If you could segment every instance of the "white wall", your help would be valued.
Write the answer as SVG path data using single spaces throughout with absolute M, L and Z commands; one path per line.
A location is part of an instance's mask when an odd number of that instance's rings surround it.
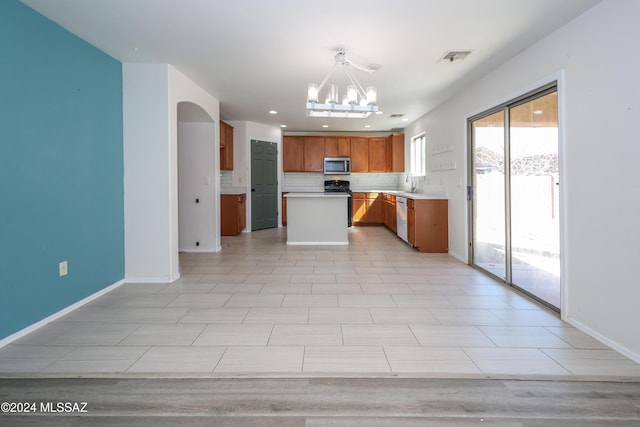
M 251 157 L 250 140 L 257 140 L 269 142 L 274 142 L 278 144 L 278 177 L 282 177 L 281 150 L 282 135 L 281 128 L 253 122 L 245 121 L 230 121 L 229 124 L 234 127 L 234 167 L 232 180 L 234 188 L 241 189 L 245 191 L 247 195 L 247 202 L 246 206 L 247 212 L 247 225 L 244 231 L 251 231 L 252 227 L 251 220 Z M 278 194 L 282 193 L 282 180 L 278 178 Z M 278 213 L 282 213 L 281 199 L 279 196 L 278 201 Z M 281 228 L 281 218 L 279 214 L 278 224 Z
M 215 134 L 215 127 L 213 123 L 182 122 L 178 121 L 178 187 L 179 221 L 179 251 L 184 252 L 213 252 L 217 250 L 215 244 L 217 232 L 213 225 L 215 220 L 215 210 L 219 208 L 219 203 L 214 197 L 214 164 L 220 157 L 214 152 Z
M 563 233 L 563 318 L 640 363 L 640 336 L 636 328 L 640 322 L 638 272 L 634 265 L 640 239 L 640 201 L 635 178 L 640 151 L 636 128 L 640 114 L 640 88 L 637 77 L 640 61 L 635 53 L 640 35 L 637 24 L 640 13 L 640 2 L 632 0 L 605 0 L 533 46 L 507 62 L 407 128 L 407 139 L 424 130 L 431 144 L 453 144 L 454 149 L 448 156 L 459 165 L 455 171 L 430 173 L 431 182 L 442 179 L 450 198 L 450 249 L 454 255 L 466 260 L 467 226 L 464 187 L 466 183 L 466 118 L 561 76 L 559 91 L 561 122 L 561 200 Z
M 130 282 L 170 282 L 179 278 L 178 248 L 179 243 L 178 204 L 178 169 L 177 152 L 178 134 L 177 107 L 180 102 L 188 102 L 198 105 L 217 124 L 219 120 L 219 102 L 168 64 L 145 64 L 123 63 L 124 151 L 125 177 L 125 279 Z M 212 174 L 213 200 L 219 200 L 219 161 L 214 161 Z M 214 209 L 213 228 L 217 230 L 212 244 L 216 251 L 220 249 L 219 222 L 219 209 Z M 214 154 L 219 152 L 219 132 L 215 131 Z
M 168 141 L 169 117 L 169 106 L 168 69 L 167 65 L 123 63 L 123 117 L 125 208 L 125 278 L 130 281 L 168 281 L 170 261 L 168 228 L 169 224 L 170 204 L 168 188 L 170 180 L 169 171 L 170 155 Z

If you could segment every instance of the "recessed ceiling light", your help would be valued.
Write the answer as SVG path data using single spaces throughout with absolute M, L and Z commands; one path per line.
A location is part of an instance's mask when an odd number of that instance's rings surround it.
M 535 115 L 539 115 L 543 114 L 543 111 L 541 110 L 537 110 L 533 111 L 534 116 Z
M 330 126 L 326 124 L 325 124 L 321 126 L 324 128 L 328 128 Z
M 365 127 L 363 128 L 369 128 L 372 126 L 368 124 L 363 126 Z
M 402 118 L 401 120 L 402 122 L 406 122 L 410 120 L 407 118 Z
M 270 114 L 274 115 L 279 113 L 275 110 L 270 110 L 269 113 Z
M 383 111 L 376 111 L 375 114 L 378 115 L 382 115 L 383 113 Z
M 288 126 L 284 124 L 281 124 L 280 126 L 281 128 L 285 128 Z

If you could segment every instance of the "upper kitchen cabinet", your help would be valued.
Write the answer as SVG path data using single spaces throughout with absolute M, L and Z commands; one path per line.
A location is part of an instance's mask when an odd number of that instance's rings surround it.
M 390 170 L 387 167 L 387 145 L 388 137 L 369 137 L 368 141 L 369 161 L 368 172 L 385 172 Z
M 369 172 L 369 142 L 367 137 L 350 137 L 351 163 L 352 172 Z
M 324 145 L 324 137 L 283 136 L 283 172 L 323 172 Z
M 304 146 L 303 137 L 295 136 L 283 136 L 283 172 L 304 172 Z
M 324 155 L 324 137 L 304 137 L 304 153 L 303 157 L 304 161 L 304 171 L 309 172 L 323 172 L 324 162 L 323 163 Z
M 226 123 L 220 120 L 220 170 L 233 170 L 233 127 Z
M 348 137 L 324 137 L 324 157 L 350 157 L 350 142 Z
M 391 172 L 404 172 L 405 168 L 404 133 L 395 133 L 390 136 L 388 143 L 389 148 L 387 152 L 389 166 L 388 167 Z
M 404 172 L 404 134 L 393 134 L 389 136 L 359 137 L 335 136 L 324 137 L 320 136 L 283 136 L 283 172 L 323 172 L 323 158 L 328 157 L 351 157 L 351 171 L 355 173 L 362 172 Z

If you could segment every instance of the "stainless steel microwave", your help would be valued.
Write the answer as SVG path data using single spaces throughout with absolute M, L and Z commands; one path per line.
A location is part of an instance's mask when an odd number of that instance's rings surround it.
M 328 175 L 351 174 L 351 158 L 324 158 L 324 174 Z

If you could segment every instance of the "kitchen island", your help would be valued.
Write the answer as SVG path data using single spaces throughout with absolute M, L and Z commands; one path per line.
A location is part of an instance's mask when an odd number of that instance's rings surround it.
M 348 245 L 348 205 L 349 195 L 345 193 L 289 193 L 285 195 L 287 206 L 287 245 Z

